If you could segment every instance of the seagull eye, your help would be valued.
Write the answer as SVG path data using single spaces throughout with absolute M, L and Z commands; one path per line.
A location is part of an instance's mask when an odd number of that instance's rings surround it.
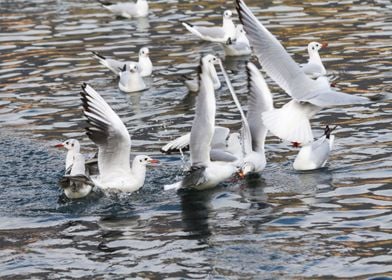
M 70 143 L 67 141 L 66 144 L 67 145 Z
M 145 160 L 146 161 L 149 159 L 146 157 Z
M 312 47 L 312 51 L 313 50 L 316 48 Z

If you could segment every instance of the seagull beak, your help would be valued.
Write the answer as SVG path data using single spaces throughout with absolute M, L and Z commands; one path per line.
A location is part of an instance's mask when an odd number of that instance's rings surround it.
M 292 142 L 292 147 L 296 147 L 295 148 L 301 147 L 301 143 L 297 142 Z
M 150 163 L 156 163 L 154 164 L 159 163 L 159 160 L 155 159 L 151 159 L 147 161 Z
M 245 175 L 242 170 L 241 171 L 237 171 L 239 172 L 237 173 L 240 178 L 243 179 L 245 178 Z
M 334 82 L 333 81 L 330 85 L 330 86 L 335 88 L 336 87 L 336 83 Z
M 323 47 L 321 48 L 325 48 L 328 47 L 328 43 L 327 42 L 323 42 L 321 46 Z
M 64 147 L 64 144 L 60 143 L 61 144 L 57 144 L 53 147 L 59 148 Z

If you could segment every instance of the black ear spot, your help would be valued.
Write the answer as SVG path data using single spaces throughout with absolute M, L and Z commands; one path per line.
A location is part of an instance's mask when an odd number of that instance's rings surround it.
M 72 143 L 71 146 L 74 147 L 74 143 Z
M 142 162 L 142 160 L 138 160 L 141 162 Z
M 312 47 L 312 50 L 314 50 L 314 47 Z

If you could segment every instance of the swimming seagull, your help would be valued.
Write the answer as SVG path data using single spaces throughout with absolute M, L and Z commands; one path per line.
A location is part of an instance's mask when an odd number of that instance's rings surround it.
M 191 24 L 187 22 L 182 22 L 182 25 L 189 31 L 193 34 L 206 41 L 217 42 L 225 43 L 229 38 L 235 38 L 236 34 L 236 28 L 232 20 L 232 13 L 230 10 L 226 10 L 223 14 L 223 23 L 221 27 L 215 26 L 196 26 Z
M 67 149 L 66 161 L 65 166 L 66 171 L 65 172 L 66 174 L 70 172 L 74 159 L 75 155 L 80 153 L 80 144 L 78 140 L 74 139 L 69 139 L 60 144 L 56 144 L 55 147 L 59 148 L 63 148 Z
M 185 78 L 184 83 L 187 88 L 188 88 L 189 92 L 198 92 L 199 88 L 199 80 L 198 78 L 192 79 L 186 76 L 182 76 Z M 209 69 L 209 73 L 213 82 L 214 89 L 217 90 L 220 88 L 221 88 L 221 83 L 218 76 L 214 65 L 208 65 Z M 206 55 L 211 57 L 209 58 L 211 58 L 215 57 L 212 55 Z
M 119 74 L 120 78 L 118 85 L 121 91 L 128 92 L 128 93 L 132 92 L 141 91 L 147 88 L 138 70 L 138 66 L 137 63 L 132 62 L 128 64 L 128 65 L 124 64 Z
M 153 66 L 151 61 L 149 57 L 149 50 L 147 47 L 143 47 L 139 50 L 138 61 L 139 62 L 137 62 L 140 74 L 143 77 L 149 76 L 152 74 Z M 109 69 L 118 76 L 122 68 L 124 64 L 128 64 L 134 61 L 121 61 L 113 59 L 107 58 L 98 53 L 94 51 L 92 51 L 94 58 L 98 59 L 101 64 Z
M 228 38 L 228 40 L 223 44 L 224 50 L 226 56 L 241 56 L 250 55 L 252 52 L 249 41 L 246 36 L 246 32 L 243 28 L 242 24 L 238 24 L 236 28 L 236 34 L 235 38 Z
M 71 199 L 75 199 L 82 198 L 88 195 L 91 191 L 94 185 L 93 181 L 89 177 L 85 175 L 85 159 L 83 155 L 77 152 L 73 157 L 73 163 L 69 174 L 64 175 L 62 179 L 60 179 L 60 185 L 63 189 L 66 196 Z
M 99 176 L 92 179 L 95 185 L 103 189 L 115 189 L 127 192 L 134 192 L 141 188 L 144 184 L 146 171 L 146 164 L 158 162 L 146 155 L 139 155 L 134 158 L 131 169 L 130 162 L 130 155 L 131 141 L 129 133 L 124 124 L 119 117 L 106 102 L 93 88 L 86 84 L 83 84 L 81 93 L 83 105 L 84 114 L 87 119 L 88 125 L 86 129 L 88 137 L 98 146 L 98 162 Z
M 237 168 L 231 163 L 216 161 L 211 161 L 210 155 L 212 138 L 215 130 L 215 123 L 216 103 L 213 85 L 209 72 L 212 64 L 216 62 L 217 58 L 213 58 L 206 56 L 201 59 L 200 88 L 196 104 L 196 110 L 190 137 L 190 147 L 191 169 L 188 175 L 185 176 L 183 180 L 174 184 L 164 186 L 165 190 L 172 189 L 187 188 L 191 188 L 200 190 L 214 187 L 234 174 Z
M 329 157 L 331 151 L 332 151 L 334 140 L 334 136 L 330 133 L 337 127 L 331 128 L 327 125 L 324 131 L 324 135 L 317 140 L 306 145 L 302 147 L 297 155 L 293 164 L 294 169 L 299 170 L 312 170 L 320 168 L 325 166 Z
M 332 107 L 340 105 L 362 104 L 368 102 L 368 98 L 350 95 L 332 90 L 327 77 L 321 76 L 314 80 L 307 76 L 299 66 L 294 61 L 275 37 L 260 23 L 242 0 L 236 0 L 236 7 L 242 23 L 260 63 L 268 75 L 294 100 L 292 104 L 294 109 L 288 108 L 280 111 L 274 110 L 263 113 L 263 119 L 264 125 L 275 135 L 285 140 L 306 144 L 313 141 L 313 136 L 310 127 L 309 118 L 320 110 L 325 107 Z
M 310 42 L 312 43 L 309 43 L 307 48 L 309 56 L 309 59 L 307 64 L 305 64 L 301 65 L 303 71 L 308 75 L 313 78 L 317 78 L 317 77 L 326 75 L 326 70 L 322 62 L 318 51 L 327 47 L 329 45 L 326 43 Z
M 98 2 L 102 4 L 103 8 L 104 7 L 113 13 L 113 14 L 127 18 L 138 17 L 146 17 L 148 14 L 148 2 L 145 0 L 137 0 L 136 3 L 114 3 L 103 1 L 98 0 Z

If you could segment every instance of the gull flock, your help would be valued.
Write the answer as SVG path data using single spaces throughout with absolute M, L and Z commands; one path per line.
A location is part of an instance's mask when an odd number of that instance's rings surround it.
M 314 170 L 325 166 L 333 148 L 334 136 L 332 132 L 336 127 L 325 126 L 324 134 L 318 139 L 314 139 L 310 123 L 310 119 L 323 109 L 343 105 L 351 105 L 369 102 L 369 98 L 346 94 L 335 90 L 331 86 L 318 51 L 323 48 L 328 47 L 326 43 L 310 42 L 308 46 L 309 59 L 307 64 L 298 65 L 275 37 L 254 15 L 243 0 L 235 0 L 236 8 L 241 24 L 234 25 L 232 11 L 228 10 L 224 11 L 222 25 L 199 26 L 186 22 L 181 23 L 186 29 L 201 40 L 221 43 L 226 56 L 241 56 L 255 54 L 262 69 L 250 62 L 246 63 L 247 79 L 247 114 L 243 109 L 220 58 L 209 53 L 200 59 L 199 71 L 196 78 L 185 77 L 184 83 L 191 92 L 198 92 L 193 123 L 189 133 L 179 136 L 160 149 L 166 153 L 183 150 L 189 147 L 190 157 L 190 167 L 181 181 L 164 186 L 164 190 L 189 188 L 200 190 L 211 188 L 234 176 L 243 178 L 249 174 L 262 172 L 267 164 L 265 153 L 265 141 L 268 131 L 283 140 L 291 142 L 300 149 L 293 163 L 294 170 Z M 131 137 L 122 120 L 104 99 L 89 84 L 83 84 L 81 94 L 83 113 L 87 121 L 86 134 L 98 147 L 97 161 L 99 174 L 92 174 L 84 157 L 80 152 L 80 145 L 77 139 L 70 139 L 55 146 L 67 149 L 65 168 L 65 174 L 59 183 L 68 198 L 75 199 L 87 196 L 94 188 L 127 192 L 134 192 L 140 189 L 144 184 L 147 166 L 158 161 L 146 155 L 137 155 L 130 163 Z M 122 61 L 106 57 L 96 51 L 91 54 L 118 78 L 120 91 L 135 92 L 147 89 L 143 78 L 152 75 L 153 65 L 149 57 L 149 49 L 144 47 L 139 50 L 138 61 Z M 215 124 L 216 108 L 215 91 L 222 87 L 215 66 L 219 67 L 241 118 L 241 129 L 237 132 Z M 148 16 L 148 1 L 138 0 L 136 3 L 112 3 L 99 1 L 103 7 L 115 15 L 130 18 Z M 291 101 L 279 108 L 274 108 L 273 97 L 261 71 L 262 70 L 291 97 Z

